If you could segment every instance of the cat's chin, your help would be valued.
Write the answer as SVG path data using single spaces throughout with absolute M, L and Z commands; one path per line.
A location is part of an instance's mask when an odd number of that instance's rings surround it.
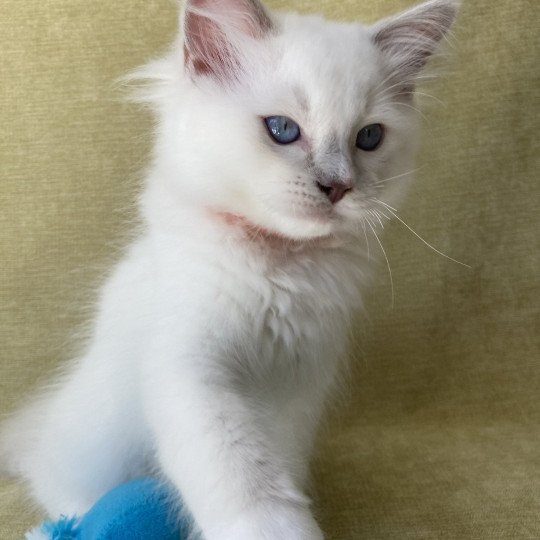
M 237 231 L 243 236 L 251 240 L 255 240 L 269 243 L 273 245 L 278 244 L 289 244 L 306 245 L 335 243 L 337 240 L 333 232 L 333 227 L 331 222 L 317 222 L 309 220 L 290 219 L 284 220 L 274 220 L 279 223 L 270 223 L 258 224 L 251 220 L 245 216 L 225 211 L 217 211 L 211 213 L 225 225 Z

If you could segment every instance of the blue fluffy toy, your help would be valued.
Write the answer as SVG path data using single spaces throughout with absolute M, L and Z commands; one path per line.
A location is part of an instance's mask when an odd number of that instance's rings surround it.
M 46 522 L 26 535 L 27 540 L 178 540 L 187 539 L 192 523 L 189 518 L 179 518 L 182 514 L 181 503 L 173 490 L 163 483 L 151 478 L 144 478 L 119 486 L 108 493 L 83 517 L 62 517 L 58 522 Z

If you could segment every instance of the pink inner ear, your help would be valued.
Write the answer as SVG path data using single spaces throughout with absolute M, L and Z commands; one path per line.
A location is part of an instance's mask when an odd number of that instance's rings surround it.
M 207 17 L 188 11 L 185 18 L 185 40 L 184 49 L 186 66 L 190 66 L 197 74 L 213 74 L 220 76 L 235 65 L 230 65 L 232 60 L 230 46 L 225 35 L 216 23 Z
M 193 69 L 195 73 L 205 75 L 210 74 L 220 78 L 229 77 L 239 66 L 239 60 L 237 52 L 231 41 L 235 34 L 240 34 L 256 39 L 263 37 L 271 28 L 272 24 L 262 5 L 256 0 L 189 0 L 187 4 L 184 24 L 185 38 L 184 50 L 185 54 L 185 65 Z

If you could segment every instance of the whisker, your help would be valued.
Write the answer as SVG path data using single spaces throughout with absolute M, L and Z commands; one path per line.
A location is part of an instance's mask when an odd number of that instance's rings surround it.
M 411 174 L 413 174 L 421 170 L 424 166 L 411 170 L 388 178 L 387 178 L 376 181 L 373 185 L 380 185 L 384 183 L 397 180 L 402 178 Z
M 395 211 L 393 212 L 397 212 L 397 210 L 393 207 L 383 201 L 380 200 L 376 198 L 371 198 L 372 201 L 383 205 L 385 208 Z
M 380 224 L 382 229 L 384 229 L 384 223 L 383 225 L 381 218 L 380 220 L 380 216 L 377 211 L 373 210 L 370 210 L 369 213 L 374 216 L 378 221 Z
M 385 78 L 381 80 L 378 84 L 373 90 L 374 93 L 377 93 L 378 90 L 393 78 L 395 77 L 395 72 L 391 71 Z M 435 77 L 433 75 L 428 73 L 420 74 L 410 78 L 410 82 L 415 82 L 425 80 L 431 80 Z M 403 86 L 403 80 L 398 82 L 384 88 L 383 91 L 378 93 L 380 94 L 384 92 L 387 92 L 392 89 L 399 86 Z
M 372 231 L 380 247 L 386 262 L 387 267 L 388 269 L 391 288 L 391 307 L 394 308 L 395 301 L 394 286 L 393 278 L 391 269 L 388 257 L 384 248 L 376 232 L 374 227 L 373 227 L 369 218 L 366 218 L 368 225 Z
M 403 87 L 403 81 L 399 81 L 391 85 L 386 87 L 379 91 L 379 88 L 387 83 L 391 79 L 396 75 L 392 73 L 384 79 L 374 88 L 373 92 L 377 97 L 378 99 L 385 98 L 390 96 L 394 96 L 398 93 L 403 93 L 401 92 L 392 92 L 393 89 Z M 410 83 L 422 83 L 422 81 L 428 81 L 432 80 L 437 77 L 433 74 L 426 74 L 422 75 L 418 75 L 410 79 Z M 416 89 L 415 89 L 404 94 L 413 96 L 418 93 Z
M 442 106 L 445 107 L 447 106 L 445 102 L 444 102 L 438 98 L 430 94 L 424 92 L 416 91 L 414 93 L 419 96 L 422 96 L 431 99 L 435 101 Z
M 368 238 L 366 229 L 365 218 L 363 218 L 361 223 L 362 225 L 363 230 L 366 242 L 367 253 L 368 261 L 370 260 L 370 246 Z
M 401 223 L 411 232 L 422 242 L 428 247 L 441 256 L 467 268 L 471 269 L 472 267 L 469 265 L 451 257 L 442 252 L 433 246 L 422 237 L 415 231 L 397 215 L 396 210 L 389 205 L 377 199 L 373 198 L 371 200 L 377 203 L 382 204 L 389 213 Z
M 407 103 L 401 102 L 385 102 L 385 105 L 398 106 L 402 106 L 411 109 L 421 116 L 425 121 L 427 121 L 427 117 L 425 115 L 421 110 L 414 106 Z
M 389 221 L 391 221 L 391 217 L 387 215 L 383 212 L 378 210 L 374 210 L 377 215 L 381 218 L 383 218 Z

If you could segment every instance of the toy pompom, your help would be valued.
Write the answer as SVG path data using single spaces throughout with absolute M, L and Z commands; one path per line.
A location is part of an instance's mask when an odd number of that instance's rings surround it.
M 84 516 L 71 518 L 62 517 L 58 522 L 46 522 L 26 535 L 26 540 L 183 540 L 188 538 L 192 527 L 192 519 L 188 516 L 184 516 L 178 495 L 173 488 L 155 479 L 143 478 L 120 486 L 107 493 Z
M 69 518 L 62 516 L 58 522 L 45 522 L 39 527 L 26 534 L 26 540 L 72 540 L 78 538 L 78 528 L 79 518 Z
M 143 478 L 117 487 L 104 496 L 81 520 L 79 540 L 178 540 L 187 538 L 190 524 L 186 521 L 179 521 L 180 507 L 178 495 L 167 485 L 155 479 Z

